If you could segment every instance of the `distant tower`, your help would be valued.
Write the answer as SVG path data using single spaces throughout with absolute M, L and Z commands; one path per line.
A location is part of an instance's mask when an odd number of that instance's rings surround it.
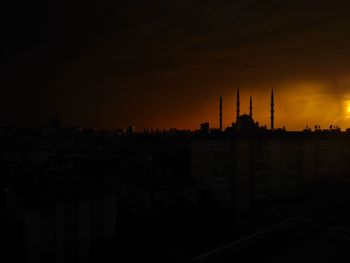
M 222 131 L 222 112 L 223 114 L 222 110 L 223 112 L 222 101 L 222 97 L 220 94 L 220 98 L 219 113 L 219 118 L 220 132 Z
M 271 96 L 271 105 L 270 103 L 271 109 L 270 111 L 271 115 L 271 131 L 275 130 L 274 129 L 274 94 L 272 89 Z
M 253 113 L 252 109 L 253 111 L 252 103 L 252 96 L 250 96 L 250 105 L 249 109 L 250 113 L 249 115 L 252 119 Z
M 238 123 L 238 121 L 240 114 L 240 99 L 239 88 L 237 91 L 236 109 L 236 123 Z

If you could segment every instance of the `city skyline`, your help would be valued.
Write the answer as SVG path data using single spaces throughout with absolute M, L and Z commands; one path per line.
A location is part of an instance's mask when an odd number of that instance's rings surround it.
M 144 127 L 194 129 L 202 122 L 209 121 L 212 126 L 219 127 L 217 116 L 217 97 L 222 94 L 224 101 L 223 127 L 230 126 L 235 114 L 234 98 L 236 89 L 240 88 L 242 95 L 242 110 L 248 111 L 249 95 L 253 96 L 255 104 L 255 119 L 262 125 L 269 124 L 268 90 L 274 89 L 276 93 L 276 127 L 284 126 L 289 130 L 298 130 L 318 124 L 324 127 L 337 124 L 343 129 L 350 127 L 350 114 L 348 110 L 350 102 L 350 61 L 348 32 L 350 20 L 347 14 L 349 3 L 342 1 L 279 1 L 273 0 L 262 3 L 258 1 L 218 1 L 214 3 L 194 1 L 153 1 L 145 3 L 137 1 L 117 5 L 111 1 L 96 3 L 78 1 L 70 6 L 49 3 L 45 5 L 29 4 L 19 11 L 15 3 L 5 3 L 3 20 L 9 25 L 4 33 L 1 87 L 3 91 L 0 97 L 0 125 L 15 123 L 26 126 L 44 126 L 52 116 L 58 116 L 66 126 L 77 125 L 102 129 L 125 127 L 134 123 L 139 131 Z
M 333 100 L 327 101 L 324 94 L 313 94 L 309 92 L 303 98 L 296 96 L 288 102 L 285 97 L 279 98 L 273 103 L 277 104 L 277 119 L 275 118 L 277 125 L 275 128 L 285 128 L 291 131 L 300 131 L 306 128 L 313 128 L 316 124 L 323 129 L 327 129 L 331 126 L 336 126 L 345 131 L 350 125 L 350 95 L 345 97 L 342 103 L 338 105 L 336 110 L 330 111 L 328 116 L 326 112 L 330 108 Z M 198 130 L 201 123 L 208 122 L 211 128 L 215 128 L 220 129 L 220 119 L 217 115 L 218 106 L 217 97 L 208 105 L 205 115 L 194 118 L 184 118 L 180 121 L 175 118 L 175 121 L 169 120 L 166 122 L 160 122 L 160 126 L 157 122 L 132 122 L 132 120 L 126 120 L 120 125 L 113 123 L 101 125 L 90 125 L 86 123 L 77 121 L 73 121 L 56 114 L 49 116 L 40 122 L 32 122 L 28 121 L 20 122 L 13 121 L 3 124 L 4 126 L 11 125 L 17 125 L 25 127 L 48 127 L 53 120 L 58 120 L 62 126 L 67 127 L 77 126 L 84 128 L 94 128 L 102 130 L 120 129 L 135 126 L 137 132 L 141 132 L 145 130 L 155 129 L 164 130 L 174 129 L 185 130 Z M 244 90 L 240 89 L 241 96 L 240 103 L 240 115 L 250 115 L 250 104 L 252 99 L 254 99 L 253 108 L 254 115 L 253 119 L 261 126 L 271 127 L 271 107 L 270 105 L 271 95 L 259 93 L 254 96 Z M 220 95 L 222 106 L 222 131 L 232 126 L 236 121 L 237 115 L 236 94 L 227 97 L 224 94 Z M 308 97 L 317 97 L 322 99 L 319 101 L 308 101 L 303 108 L 298 108 L 294 111 L 292 103 L 296 101 L 306 102 Z M 324 118 L 316 119 L 311 114 L 318 114 Z M 290 119 L 284 117 L 292 112 L 294 116 Z M 177 126 L 173 123 L 178 123 L 181 125 Z M 185 112 L 183 116 L 189 116 Z M 263 97 L 263 101 L 258 99 Z M 284 103 L 284 107 L 280 106 Z M 142 123 L 147 125 L 141 125 Z
M 204 263 L 213 262 L 342 262 L 349 257 L 350 231 L 350 0 L 218 0 L 214 1 L 192 0 L 76 0 L 72 1 L 5 1 L 2 5 L 0 101 L 0 230 L 4 247 L 0 262 L 55 263 L 134 262 Z

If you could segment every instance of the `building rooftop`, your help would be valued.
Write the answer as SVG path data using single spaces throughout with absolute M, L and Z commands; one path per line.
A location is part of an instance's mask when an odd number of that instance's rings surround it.
M 281 223 L 273 226 L 237 241 L 195 257 L 195 262 L 214 262 L 218 263 L 225 262 L 247 262 L 251 261 L 270 262 L 338 262 L 345 257 L 348 261 L 350 258 L 348 251 L 350 247 L 350 232 L 346 230 L 342 230 L 338 228 L 333 228 L 313 222 L 312 220 L 302 217 L 295 217 Z

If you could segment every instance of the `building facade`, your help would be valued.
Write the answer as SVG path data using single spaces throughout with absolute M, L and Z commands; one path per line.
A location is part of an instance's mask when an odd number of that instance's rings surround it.
M 271 198 L 277 198 L 295 196 L 305 187 L 311 184 L 325 182 L 336 182 L 349 180 L 349 173 L 350 165 L 348 161 L 350 154 L 350 134 L 346 132 L 300 132 L 267 131 L 263 132 L 243 133 L 230 133 L 213 136 L 199 136 L 191 141 L 191 175 L 198 188 L 210 190 L 215 198 L 222 201 L 234 202 L 239 208 L 249 208 L 254 202 Z

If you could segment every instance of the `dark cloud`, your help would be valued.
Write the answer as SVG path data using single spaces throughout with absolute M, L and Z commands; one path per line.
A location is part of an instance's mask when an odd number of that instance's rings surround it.
M 168 126 L 185 125 L 193 127 L 197 124 L 179 120 L 187 112 L 196 112 L 203 104 L 208 104 L 219 93 L 234 94 L 233 87 L 241 87 L 253 92 L 259 92 L 269 86 L 281 85 L 282 95 L 289 90 L 282 85 L 304 81 L 326 84 L 326 93 L 337 93 L 339 101 L 346 94 L 349 68 L 350 20 L 348 13 L 350 6 L 349 1 L 302 0 L 244 0 L 230 1 L 226 0 L 208 1 L 192 0 L 152 1 L 133 0 L 127 1 L 79 1 L 67 2 L 61 1 L 31 2 L 21 5 L 15 1 L 7 2 L 1 10 L 2 24 L 6 25 L 3 34 L 1 68 L 3 72 L 1 102 L 3 112 L 0 118 L 6 122 L 10 119 L 20 122 L 24 120 L 35 123 L 42 122 L 52 114 L 60 114 L 69 123 L 81 121 L 88 126 L 123 126 L 130 122 Z M 118 116 L 127 107 L 127 116 Z M 194 119 L 208 112 L 198 113 Z M 168 114 L 166 119 L 159 109 Z

